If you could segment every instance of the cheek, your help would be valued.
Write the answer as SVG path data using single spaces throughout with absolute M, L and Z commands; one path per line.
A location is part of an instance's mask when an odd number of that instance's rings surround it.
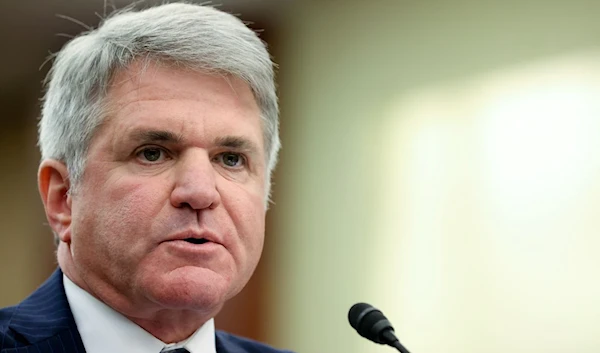
M 228 211 L 236 228 L 240 243 L 242 244 L 249 263 L 257 263 L 263 248 L 265 225 L 265 212 L 262 195 L 236 193 L 234 198 L 228 200 L 229 207 Z M 246 197 L 239 197 L 243 195 Z
M 108 206 L 113 205 L 117 208 L 117 212 L 126 215 L 136 215 L 145 219 L 153 217 L 164 207 L 165 203 L 169 196 L 168 188 L 169 182 L 160 178 L 146 178 L 137 176 L 123 176 L 108 179 L 105 185 L 102 189 L 100 197 L 105 197 Z
M 135 250 L 136 245 L 147 239 L 142 235 L 149 235 L 153 225 L 165 203 L 163 193 L 148 182 L 143 180 L 129 180 L 121 178 L 116 182 L 106 182 L 103 187 L 93 188 L 94 197 L 89 198 L 90 194 L 86 195 L 86 199 L 90 200 L 83 212 L 86 216 L 82 225 L 91 230 L 89 236 L 94 238 L 89 241 L 102 242 L 108 251 L 124 251 L 115 248 L 127 243 L 127 249 Z

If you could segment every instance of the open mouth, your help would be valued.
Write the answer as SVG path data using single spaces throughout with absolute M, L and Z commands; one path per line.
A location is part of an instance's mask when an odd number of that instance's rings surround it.
M 199 239 L 195 238 L 186 238 L 185 241 L 194 244 L 203 244 L 209 242 L 208 240 L 203 238 Z

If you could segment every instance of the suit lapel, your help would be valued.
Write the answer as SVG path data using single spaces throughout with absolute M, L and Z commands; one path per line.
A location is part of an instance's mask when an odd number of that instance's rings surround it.
M 215 340 L 216 349 L 216 353 L 249 353 L 244 348 L 240 346 L 235 344 L 230 340 L 228 339 L 226 334 L 220 331 L 216 331 Z
M 13 348 L 5 347 L 0 353 L 39 353 L 85 353 L 81 338 L 77 329 L 64 290 L 62 272 L 58 268 L 49 279 L 37 290 L 17 306 L 8 326 L 16 342 Z

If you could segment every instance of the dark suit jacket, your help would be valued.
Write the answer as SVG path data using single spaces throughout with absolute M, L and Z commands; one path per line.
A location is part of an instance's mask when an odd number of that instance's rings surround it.
M 84 347 L 67 300 L 63 285 L 62 272 L 58 268 L 45 283 L 21 303 L 16 306 L 0 309 L 0 353 L 85 353 Z M 254 341 L 239 337 L 220 331 L 216 331 L 216 347 L 217 353 L 287 353 Z

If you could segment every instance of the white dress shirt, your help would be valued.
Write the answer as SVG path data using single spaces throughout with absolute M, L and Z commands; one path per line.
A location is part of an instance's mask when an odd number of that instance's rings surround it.
M 159 353 L 164 349 L 186 348 L 190 353 L 216 353 L 214 319 L 208 321 L 186 340 L 178 343 L 166 344 L 137 325 L 72 282 L 67 276 L 63 274 L 63 281 L 66 295 L 85 349 L 87 353 Z

